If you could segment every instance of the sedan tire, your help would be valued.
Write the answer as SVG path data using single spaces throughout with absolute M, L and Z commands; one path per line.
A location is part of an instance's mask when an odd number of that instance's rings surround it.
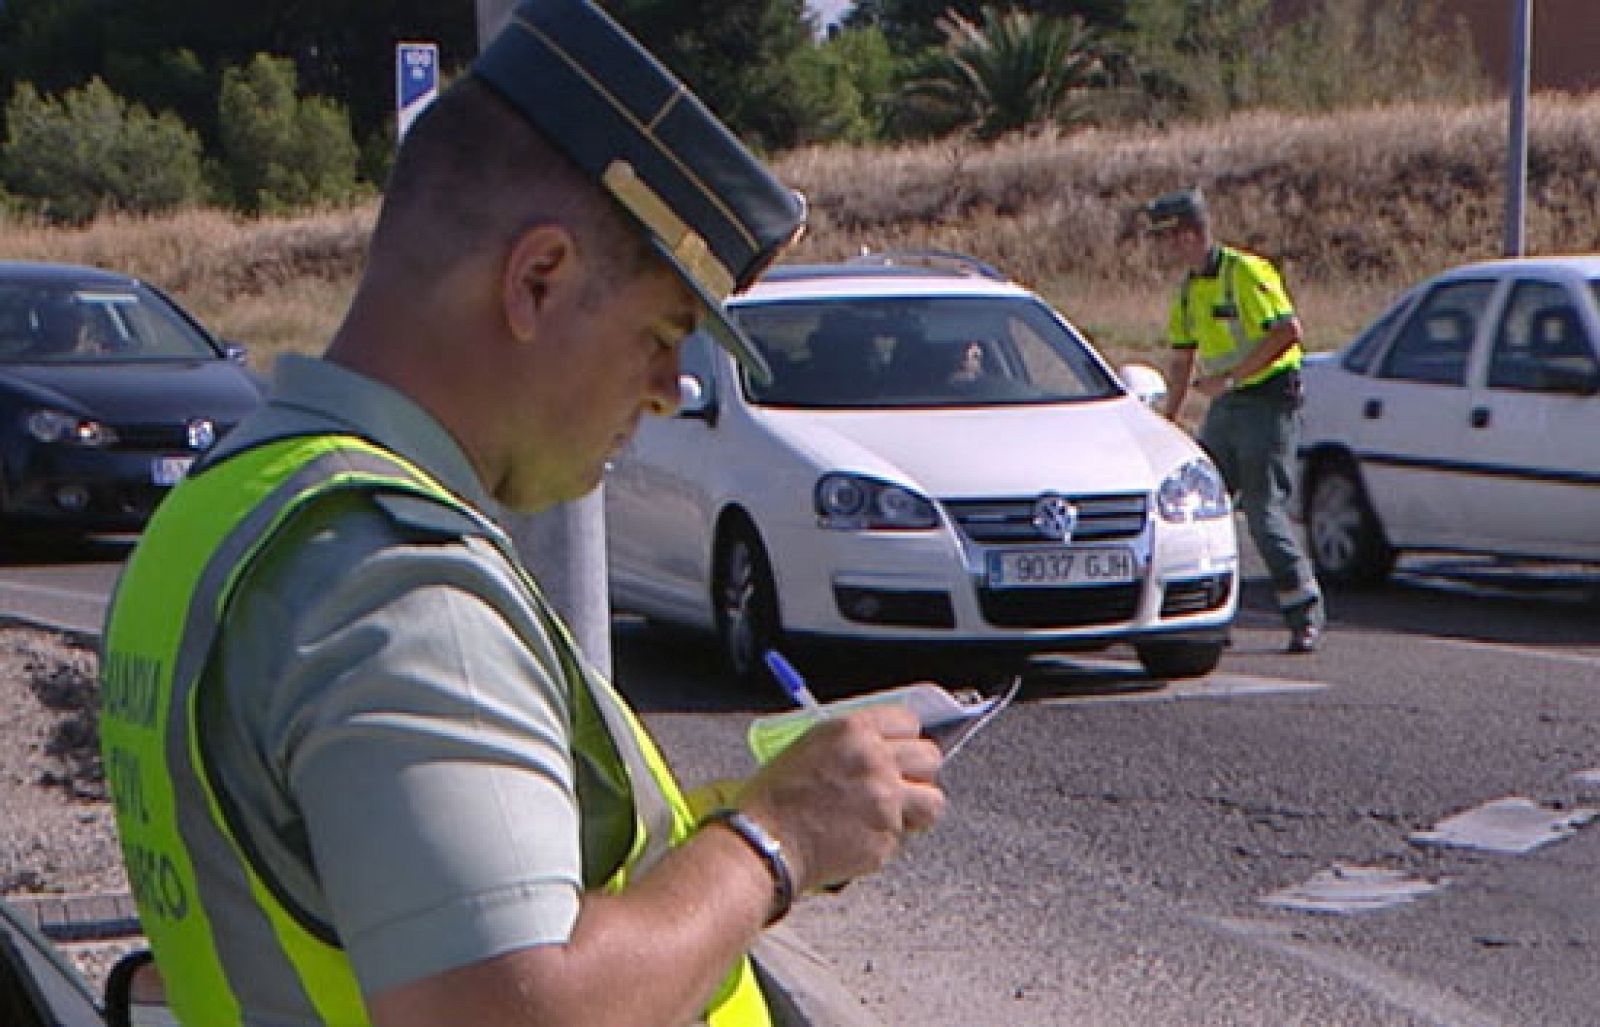
M 1319 578 L 1333 584 L 1356 585 L 1376 585 L 1386 580 L 1394 566 L 1396 554 L 1388 542 L 1354 466 L 1344 461 L 1319 464 L 1313 472 L 1306 510 L 1306 526 L 1311 556 Z
M 741 685 L 754 686 L 767 679 L 763 653 L 778 645 L 780 635 L 777 596 L 768 557 L 753 528 L 747 525 L 737 525 L 727 532 L 719 546 L 713 583 L 718 635 L 724 664 Z

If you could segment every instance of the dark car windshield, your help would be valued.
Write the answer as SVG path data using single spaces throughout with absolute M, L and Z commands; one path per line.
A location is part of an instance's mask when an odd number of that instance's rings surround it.
M 1039 301 L 1024 297 L 859 298 L 748 303 L 736 307 L 733 313 L 761 349 L 774 373 L 769 385 L 747 385 L 752 403 L 812 408 L 927 407 L 1056 403 L 1103 399 L 1122 391 L 1082 338 Z
M 216 358 L 220 354 L 205 336 L 154 291 L 139 285 L 86 286 L 70 283 L 33 280 L 0 279 L 0 363 L 59 363 L 113 360 L 154 360 Z

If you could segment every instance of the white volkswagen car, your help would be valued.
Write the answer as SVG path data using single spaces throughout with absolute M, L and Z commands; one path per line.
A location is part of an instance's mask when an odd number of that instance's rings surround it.
M 768 647 L 796 653 L 887 646 L 893 653 L 1004 667 L 1029 654 L 1132 644 L 1147 672 L 1162 679 L 1207 674 L 1219 661 L 1237 605 L 1237 548 L 1230 503 L 1218 473 L 1196 444 L 1131 391 L 1075 328 L 1037 296 L 975 261 L 882 256 L 832 265 L 779 266 L 730 305 L 774 370 L 771 384 L 756 384 L 726 353 L 699 334 L 686 341 L 682 357 L 684 404 L 673 419 L 648 418 L 606 478 L 605 498 L 612 605 L 647 618 L 716 632 L 730 669 L 743 680 L 758 680 Z M 1159 374 L 1147 367 L 1128 374 L 1164 391 Z
M 1307 360 L 1300 492 L 1312 556 L 1324 580 L 1357 584 L 1382 581 L 1401 551 L 1435 550 L 1565 562 L 1600 562 L 1600 257 L 1500 259 L 1457 267 L 1411 288 L 1344 349 Z

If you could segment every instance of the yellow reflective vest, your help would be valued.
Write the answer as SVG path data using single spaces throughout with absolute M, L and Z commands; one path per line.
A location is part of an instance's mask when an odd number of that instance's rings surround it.
M 370 443 L 350 436 L 312 435 L 275 440 L 244 451 L 184 481 L 159 508 L 119 582 L 105 632 L 102 665 L 102 749 L 130 884 L 174 1014 L 185 1024 L 237 1024 L 247 1017 L 282 1022 L 367 1023 L 365 1007 L 350 962 L 330 930 L 293 910 L 265 867 L 256 864 L 228 821 L 225 800 L 214 790 L 198 728 L 197 707 L 234 586 L 277 530 L 319 498 L 350 491 L 417 495 L 454 511 L 466 529 L 493 542 L 519 572 L 529 600 L 555 640 L 574 698 L 575 738 L 612 747 L 598 757 L 627 769 L 636 826 L 629 856 L 603 887 L 615 892 L 693 832 L 693 818 L 663 759 L 633 713 L 603 678 L 589 666 L 497 527 L 413 465 Z M 729 973 L 703 1016 L 712 1027 L 767 1027 L 771 1019 L 748 959 L 742 959 Z M 243 1008 L 239 982 L 247 978 L 253 994 L 271 994 L 283 1008 Z M 220 934 L 212 925 L 225 915 L 228 929 Z M 580 730 L 588 717 L 601 729 Z
M 1200 370 L 1206 374 L 1224 374 L 1241 364 L 1257 347 L 1272 326 L 1295 315 L 1294 309 L 1278 272 L 1267 259 L 1229 247 L 1219 246 L 1215 253 L 1215 273 L 1187 275 L 1169 314 L 1169 337 L 1174 348 L 1198 348 Z M 1296 343 L 1260 372 L 1240 384 L 1246 386 L 1260 383 L 1282 372 L 1301 367 L 1303 349 Z

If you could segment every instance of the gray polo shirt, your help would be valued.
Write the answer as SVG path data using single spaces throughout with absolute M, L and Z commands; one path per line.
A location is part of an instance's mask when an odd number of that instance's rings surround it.
M 301 920 L 326 927 L 345 948 L 367 994 L 526 946 L 566 941 L 576 919 L 581 891 L 604 880 L 623 857 L 633 822 L 620 770 L 574 753 L 570 691 L 558 652 L 505 557 L 491 543 L 451 530 L 451 515 L 436 504 L 358 496 L 327 499 L 287 525 L 243 580 L 223 627 L 216 674 L 202 691 L 201 733 L 237 833 Z M 458 444 L 426 412 L 398 392 L 325 361 L 287 356 L 279 361 L 270 404 L 226 439 L 218 456 L 281 435 L 356 433 L 422 467 L 468 503 L 488 512 L 494 507 Z

